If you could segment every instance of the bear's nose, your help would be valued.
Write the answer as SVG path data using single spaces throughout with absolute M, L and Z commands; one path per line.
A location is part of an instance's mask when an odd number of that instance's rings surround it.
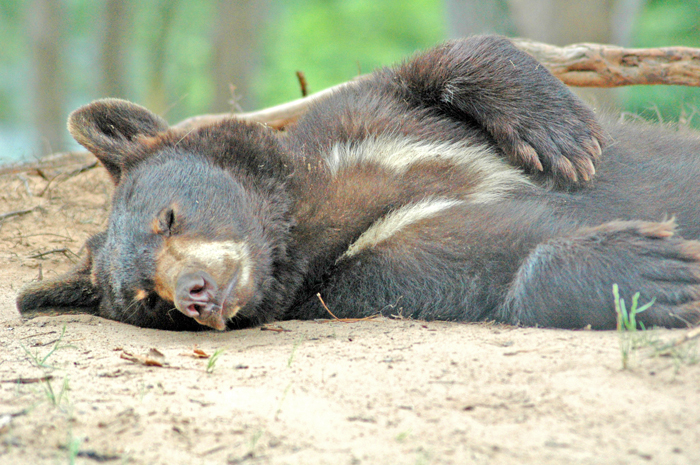
M 214 279 L 205 271 L 198 270 L 196 271 L 183 273 L 177 278 L 175 293 L 175 306 L 186 315 L 194 318 L 203 319 L 207 319 L 220 308 L 216 301 L 216 296 L 218 287 Z

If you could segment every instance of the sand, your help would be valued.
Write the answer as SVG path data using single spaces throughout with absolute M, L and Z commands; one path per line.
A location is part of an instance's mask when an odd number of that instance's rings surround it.
M 623 369 L 621 343 L 631 338 L 616 332 L 572 331 L 380 318 L 352 323 L 337 321 L 286 321 L 242 331 L 181 333 L 138 328 L 88 315 L 43 316 L 23 321 L 15 307 L 16 291 L 30 281 L 64 272 L 78 259 L 85 239 L 106 226 L 111 184 L 102 168 L 79 171 L 94 162 L 90 155 L 59 158 L 50 164 L 0 172 L 0 213 L 32 209 L 29 213 L 5 218 L 0 227 L 0 464 L 114 463 L 119 464 L 563 464 L 700 464 L 700 353 L 697 337 L 672 349 L 661 348 L 688 335 L 690 330 L 657 330 L 634 336 L 638 341 Z

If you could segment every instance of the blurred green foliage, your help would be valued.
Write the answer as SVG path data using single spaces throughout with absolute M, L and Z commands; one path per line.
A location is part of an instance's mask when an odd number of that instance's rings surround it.
M 398 61 L 421 49 L 426 48 L 443 40 L 446 35 L 442 2 L 438 0 L 388 1 L 364 0 L 298 0 L 294 2 L 288 2 L 275 20 L 275 27 L 269 29 L 263 48 L 263 61 L 256 87 L 259 101 L 265 106 L 284 102 L 300 96 L 295 73 L 298 69 L 305 73 L 312 93 L 347 80 L 357 75 Z
M 444 0 L 291 0 L 283 3 L 269 0 L 266 19 L 260 26 L 261 37 L 260 58 L 251 90 L 259 107 L 269 106 L 300 97 L 295 71 L 304 71 L 311 92 L 317 91 L 378 67 L 391 64 L 439 42 L 447 36 Z M 129 79 L 126 98 L 143 103 L 147 102 L 148 84 L 153 72 L 154 44 L 159 33 L 164 2 L 176 2 L 177 8 L 167 46 L 163 79 L 169 105 L 166 116 L 171 123 L 191 115 L 208 112 L 215 91 L 211 77 L 213 27 L 217 13 L 217 0 L 154 0 L 143 2 L 128 0 L 130 6 L 131 24 L 128 37 L 126 66 Z M 23 133 L 31 134 L 31 73 L 28 0 L 0 0 L 0 137 Z M 92 0 L 57 0 L 65 6 L 65 36 L 66 88 L 62 96 L 65 113 L 93 99 L 101 97 L 99 87 L 100 42 L 103 32 L 103 3 Z M 700 0 L 649 0 L 635 27 L 633 46 L 644 47 L 683 45 L 700 48 Z M 698 88 L 656 86 L 624 89 L 623 100 L 626 110 L 654 119 L 658 113 L 665 121 L 676 121 L 683 107 L 687 115 L 700 105 Z M 694 120 L 695 127 L 700 127 L 699 117 Z
M 4 44 L 0 49 L 0 121 L 9 121 L 21 114 L 20 107 L 20 101 L 22 82 L 19 75 L 27 73 L 26 66 L 22 73 L 21 65 L 28 53 L 28 44 L 19 38 L 23 35 L 23 2 L 19 0 L 0 0 L 0 44 Z
M 371 0 L 297 0 L 271 4 L 268 18 L 260 26 L 262 35 L 261 62 L 253 87 L 258 102 L 265 106 L 299 97 L 299 86 L 294 73 L 298 70 L 305 72 L 312 91 L 319 90 L 380 66 L 392 63 L 419 49 L 428 47 L 445 37 L 442 2 L 438 0 L 389 0 L 378 2 Z M 177 1 L 172 34 L 168 37 L 165 82 L 172 108 L 168 116 L 171 121 L 207 111 L 213 94 L 211 75 L 213 23 L 216 13 L 216 0 L 202 0 L 197 2 Z M 55 0 L 65 3 L 66 22 L 67 110 L 98 97 L 98 73 L 101 32 L 103 28 L 101 3 L 90 0 Z M 0 97 L 0 122 L 27 122 L 26 104 L 30 97 L 28 74 L 30 47 L 28 29 L 29 2 L 21 0 L 0 0 Z M 142 2 L 130 0 L 132 23 L 127 43 L 129 86 L 127 98 L 141 102 L 146 101 L 147 82 L 152 71 L 153 45 L 159 31 L 160 15 L 163 0 Z
M 686 46 L 700 48 L 700 0 L 649 0 L 634 28 L 634 47 Z M 623 105 L 626 111 L 640 115 L 649 120 L 661 120 L 665 122 L 677 122 L 680 115 L 691 115 L 695 110 L 700 111 L 700 91 L 697 87 L 675 86 L 639 86 L 623 89 Z M 690 123 L 694 128 L 700 128 L 700 115 L 694 117 Z

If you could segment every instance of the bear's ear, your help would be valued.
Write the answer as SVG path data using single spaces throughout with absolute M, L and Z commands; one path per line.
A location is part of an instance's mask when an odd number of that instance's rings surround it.
M 78 313 L 98 314 L 101 294 L 91 278 L 94 256 L 103 246 L 107 234 L 103 232 L 90 238 L 86 244 L 87 254 L 74 268 L 65 274 L 58 277 L 30 284 L 22 289 L 17 298 L 17 307 L 22 315 Z
M 145 108 L 127 101 L 116 99 L 101 99 L 79 108 L 70 115 L 68 121 L 68 129 L 72 136 L 99 159 L 111 175 L 114 182 L 118 183 L 124 168 L 128 165 L 129 161 L 144 155 L 145 149 L 144 138 L 153 137 L 168 130 L 168 124 L 161 118 Z

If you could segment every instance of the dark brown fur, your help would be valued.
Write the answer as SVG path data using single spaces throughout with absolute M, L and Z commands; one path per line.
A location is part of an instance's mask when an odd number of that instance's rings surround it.
M 616 326 L 612 287 L 616 283 L 627 302 L 638 291 L 642 304 L 656 298 L 654 305 L 637 317 L 644 325 L 684 326 L 700 320 L 700 185 L 700 139 L 657 127 L 600 122 L 591 111 L 533 59 L 498 37 L 475 37 L 442 45 L 392 69 L 386 69 L 315 104 L 305 116 L 283 136 L 259 125 L 230 120 L 189 133 L 171 129 L 158 117 L 137 105 L 115 100 L 97 101 L 74 112 L 68 124 L 74 136 L 103 162 L 117 185 L 108 230 L 90 241 L 87 261 L 63 278 L 27 287 L 18 297 L 18 306 L 25 315 L 43 307 L 80 307 L 103 316 L 144 326 L 178 329 L 199 328 L 199 322 L 216 328 L 249 326 L 279 318 L 322 318 L 328 315 L 316 296 L 319 292 L 337 317 L 359 317 L 378 313 L 416 318 L 467 321 L 491 320 L 525 325 L 608 328 Z M 171 253 L 167 245 L 175 240 L 198 247 Z M 164 263 L 179 263 L 174 277 L 157 270 Z M 231 264 L 232 273 L 220 273 L 219 250 Z

